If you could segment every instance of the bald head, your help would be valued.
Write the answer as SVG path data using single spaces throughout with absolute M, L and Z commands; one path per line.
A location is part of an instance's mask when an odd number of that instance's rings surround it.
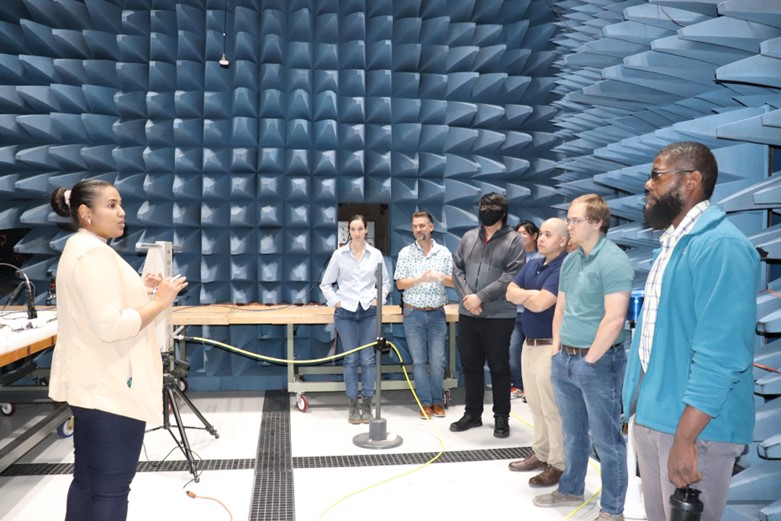
M 569 237 L 567 224 L 562 218 L 552 218 L 545 221 L 540 228 L 538 240 L 538 251 L 549 261 L 561 254 L 566 248 Z

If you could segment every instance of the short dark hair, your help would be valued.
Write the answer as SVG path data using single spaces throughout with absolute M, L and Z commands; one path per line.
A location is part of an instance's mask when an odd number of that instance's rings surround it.
M 63 187 L 59 187 L 54 190 L 50 199 L 50 204 L 55 213 L 63 217 L 70 217 L 72 228 L 77 229 L 80 227 L 78 216 L 78 208 L 83 204 L 89 208 L 94 208 L 94 201 L 102 190 L 113 185 L 103 180 L 86 179 L 78 182 L 70 190 L 67 199 L 66 196 L 67 189 Z
M 428 211 L 424 210 L 420 210 L 415 212 L 412 214 L 412 219 L 424 217 L 428 219 L 431 224 L 434 224 L 434 220 L 433 217 Z
M 521 220 L 515 228 L 518 232 L 522 227 L 526 232 L 526 233 L 532 236 L 539 235 L 539 228 L 532 222 L 528 220 Z
M 689 141 L 687 142 L 678 142 L 665 146 L 657 155 L 657 157 L 665 157 L 669 166 L 678 169 L 689 169 L 699 171 L 702 175 L 702 189 L 707 200 L 712 196 L 718 176 L 718 166 L 717 161 L 711 150 L 703 144 L 698 142 Z
M 492 192 L 481 196 L 479 203 L 479 207 L 490 206 L 498 206 L 504 213 L 502 220 L 503 227 L 506 224 L 508 215 L 509 203 L 508 199 L 503 195 L 496 192 Z

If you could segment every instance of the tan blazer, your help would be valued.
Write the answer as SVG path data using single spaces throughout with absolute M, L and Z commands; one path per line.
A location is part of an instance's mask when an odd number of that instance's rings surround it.
M 101 238 L 86 230 L 81 229 L 68 239 L 58 265 L 56 278 L 57 291 L 58 335 L 52 362 L 49 397 L 56 401 L 63 401 L 73 406 L 104 411 L 140 420 L 156 426 L 162 423 L 162 363 L 153 325 L 140 330 L 141 318 L 136 309 L 147 303 L 149 298 L 139 274 Z

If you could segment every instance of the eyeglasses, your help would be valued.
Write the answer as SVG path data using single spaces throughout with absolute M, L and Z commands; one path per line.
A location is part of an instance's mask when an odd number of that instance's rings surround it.
M 590 219 L 574 218 L 570 218 L 568 217 L 564 219 L 568 226 L 569 225 L 577 225 L 583 222 L 585 222 L 589 220 Z
M 652 170 L 650 174 L 650 178 L 653 182 L 657 182 L 659 178 L 663 175 L 669 174 L 673 174 L 690 173 L 696 171 L 692 169 L 673 169 L 671 170 Z

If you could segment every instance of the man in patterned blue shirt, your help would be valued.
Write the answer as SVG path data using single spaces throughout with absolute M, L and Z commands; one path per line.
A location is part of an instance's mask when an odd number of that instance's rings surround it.
M 452 272 L 452 255 L 445 247 L 436 243 L 432 237 L 435 222 L 428 211 L 416 211 L 412 217 L 412 226 L 415 242 L 403 248 L 399 253 L 394 277 L 398 289 L 403 292 L 403 325 L 408 348 L 413 360 L 413 375 L 417 394 L 423 407 L 420 418 L 445 417 L 443 401 L 443 384 L 446 361 L 446 340 L 447 330 L 444 306 L 447 302 L 445 286 L 453 287 Z

